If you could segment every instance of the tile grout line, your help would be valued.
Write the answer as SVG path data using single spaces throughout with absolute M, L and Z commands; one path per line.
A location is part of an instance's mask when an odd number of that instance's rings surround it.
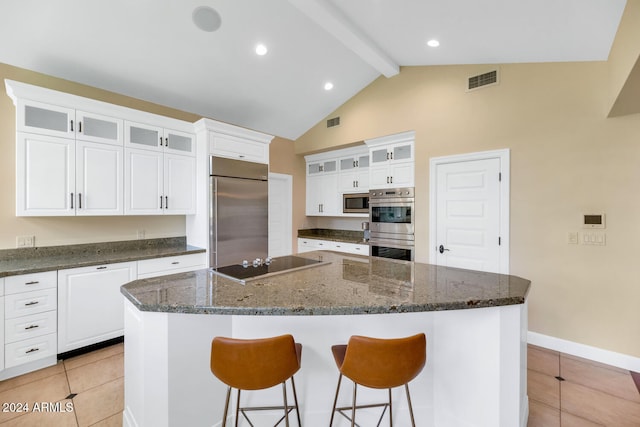
M 73 393 L 69 380 L 67 368 L 65 361 L 64 360 L 62 361 L 63 365 L 66 379 L 69 391 L 69 395 L 70 397 Z M 73 405 L 73 409 L 76 426 L 80 426 L 78 419 L 77 413 L 77 409 L 75 404 L 76 402 L 72 399 L 76 396 L 73 396 L 70 400 L 72 401 Z

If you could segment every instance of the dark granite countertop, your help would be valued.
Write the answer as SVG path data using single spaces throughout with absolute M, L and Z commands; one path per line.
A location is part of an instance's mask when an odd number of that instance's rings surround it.
M 393 260 L 384 258 L 347 255 L 329 251 L 315 251 L 296 255 L 330 262 L 306 269 L 250 281 L 245 285 L 217 275 L 208 269 L 134 281 L 121 287 L 121 292 L 141 311 L 180 313 L 243 315 L 337 315 L 417 312 L 491 307 L 524 303 L 530 287 L 530 281 L 519 277 L 437 266 L 414 262 Z
M 305 238 L 325 240 L 359 244 L 369 244 L 363 240 L 363 231 L 342 230 L 326 229 L 314 228 L 316 229 L 298 229 L 298 238 Z
M 167 238 L 98 243 L 43 247 L 0 250 L 0 277 L 63 269 L 148 259 L 205 252 L 205 249 L 187 245 L 185 236 L 184 237 Z

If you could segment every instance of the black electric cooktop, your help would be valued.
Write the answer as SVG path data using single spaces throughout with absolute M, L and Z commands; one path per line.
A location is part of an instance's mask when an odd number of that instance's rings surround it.
M 264 264 L 254 267 L 250 262 L 247 267 L 239 264 L 215 268 L 211 270 L 217 274 L 237 281 L 243 284 L 247 281 L 307 268 L 327 264 L 330 262 L 317 259 L 313 259 L 294 256 L 282 256 L 284 257 L 273 258 L 269 264 Z

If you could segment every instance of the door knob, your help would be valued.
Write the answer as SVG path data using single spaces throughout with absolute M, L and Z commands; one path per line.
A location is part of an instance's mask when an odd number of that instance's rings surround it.
M 449 249 L 444 247 L 443 245 L 440 245 L 438 249 L 439 253 L 444 253 L 444 251 L 449 251 Z

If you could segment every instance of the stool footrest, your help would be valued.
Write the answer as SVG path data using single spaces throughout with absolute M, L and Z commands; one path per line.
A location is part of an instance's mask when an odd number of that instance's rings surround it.
M 387 403 L 380 403 L 376 404 L 372 404 L 360 405 L 355 406 L 355 409 L 362 409 L 378 407 L 384 407 L 377 424 L 376 427 L 379 427 L 388 406 L 390 405 Z M 335 411 L 339 413 L 347 419 L 347 420 L 352 421 L 352 419 L 346 414 L 343 411 L 347 410 L 352 411 L 354 406 L 346 406 L 342 407 L 335 408 Z M 354 423 L 356 427 L 361 427 L 356 423 Z

